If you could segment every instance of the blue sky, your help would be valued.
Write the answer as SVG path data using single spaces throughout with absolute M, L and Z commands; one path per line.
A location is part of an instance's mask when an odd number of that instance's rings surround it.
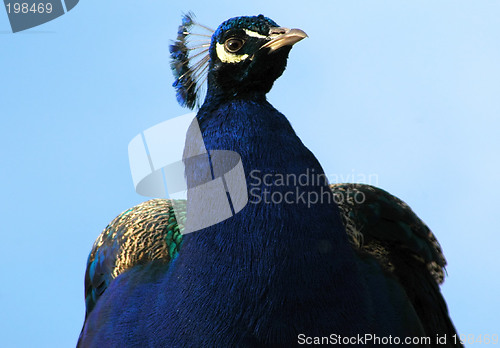
M 371 174 L 376 184 L 406 201 L 437 235 L 448 261 L 448 276 L 442 289 L 457 329 L 462 334 L 499 334 L 499 222 L 500 78 L 500 4 L 497 0 L 447 1 L 410 0 L 287 2 L 180 1 L 175 5 L 158 1 L 111 0 L 103 2 L 82 1 L 68 14 L 28 31 L 11 34 L 6 12 L 0 11 L 0 113 L 3 132 L 0 141 L 2 195 L 0 272 L 1 276 L 0 347 L 66 347 L 75 345 L 84 318 L 83 279 L 87 254 L 100 231 L 120 212 L 147 199 L 134 193 L 127 157 L 128 142 L 141 131 L 167 119 L 188 113 L 176 103 L 167 45 L 174 39 L 182 12 L 194 10 L 199 21 L 214 28 L 228 17 L 264 13 L 282 26 L 303 28 L 310 36 L 293 48 L 286 73 L 275 84 L 268 100 L 288 117 L 302 140 L 316 154 L 329 176 L 358 181 Z

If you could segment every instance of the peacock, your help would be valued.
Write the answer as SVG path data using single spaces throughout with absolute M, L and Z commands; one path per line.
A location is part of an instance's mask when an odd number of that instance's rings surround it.
M 216 177 L 212 163 L 226 160 L 215 155 L 222 150 L 238 153 L 243 166 L 247 193 L 252 192 L 246 206 L 229 218 L 189 233 L 184 233 L 200 194 L 188 191 L 187 200 L 174 203 L 167 199 L 153 199 L 125 211 L 112 221 L 97 239 L 89 255 L 85 277 L 85 321 L 78 342 L 78 347 L 290 347 L 313 343 L 322 344 L 342 343 L 351 346 L 399 345 L 414 346 L 461 346 L 439 287 L 443 281 L 446 262 L 440 245 L 431 231 L 404 202 L 378 187 L 361 184 L 329 184 L 320 163 L 297 136 L 286 117 L 268 102 L 266 95 L 284 71 L 291 47 L 308 36 L 303 30 L 282 28 L 264 15 L 236 17 L 226 20 L 213 32 L 198 23 L 192 14 L 186 14 L 179 29 L 177 40 L 170 48 L 178 102 L 189 108 L 199 108 L 194 122 L 187 133 L 184 153 L 186 182 L 193 187 Z M 201 146 L 206 147 L 210 161 L 189 160 L 199 155 Z M 195 123 L 202 135 L 203 144 L 189 136 Z M 194 46 L 187 45 L 192 37 L 211 40 Z M 293 179 L 303 176 L 310 178 L 306 184 Z M 204 28 L 205 34 L 195 34 L 194 28 Z M 280 200 L 264 198 L 286 197 Z M 210 212 L 218 207 L 206 207 Z

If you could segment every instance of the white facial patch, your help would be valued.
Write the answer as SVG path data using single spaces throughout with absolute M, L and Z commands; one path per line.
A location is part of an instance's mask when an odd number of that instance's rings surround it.
M 243 29 L 248 36 L 256 38 L 265 39 L 267 38 L 267 36 L 259 34 L 259 33 L 246 29 Z
M 223 44 L 217 43 L 216 46 L 216 52 L 218 57 L 222 62 L 227 63 L 238 63 L 248 58 L 249 56 L 248 54 L 244 54 L 240 55 L 227 52 L 225 49 Z

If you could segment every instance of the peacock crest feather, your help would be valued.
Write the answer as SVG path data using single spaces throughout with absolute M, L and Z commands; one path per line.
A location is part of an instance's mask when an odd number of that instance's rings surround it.
M 193 13 L 189 12 L 183 16 L 182 23 L 178 29 L 178 35 L 176 41 L 170 46 L 171 60 L 171 67 L 176 79 L 172 86 L 176 89 L 176 97 L 180 105 L 193 109 L 200 106 L 202 99 L 205 94 L 205 82 L 207 77 L 209 58 L 208 52 L 210 47 L 211 38 L 214 31 L 210 28 L 200 24 L 196 21 Z

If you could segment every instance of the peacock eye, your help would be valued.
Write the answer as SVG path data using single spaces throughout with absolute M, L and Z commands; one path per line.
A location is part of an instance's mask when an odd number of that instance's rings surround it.
M 231 53 L 234 53 L 241 49 L 244 43 L 244 40 L 236 38 L 231 38 L 227 40 L 226 40 L 224 44 L 225 50 Z

